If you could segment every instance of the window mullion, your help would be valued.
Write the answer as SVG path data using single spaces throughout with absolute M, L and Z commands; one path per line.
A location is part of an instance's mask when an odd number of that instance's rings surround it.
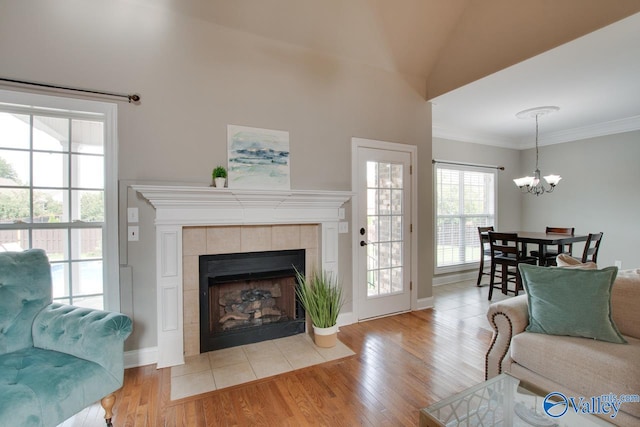
M 466 195 L 465 188 L 465 172 L 460 170 L 459 175 L 459 232 L 458 230 L 459 236 L 458 242 L 459 248 L 459 258 L 463 264 L 466 262 L 465 249 L 466 242 L 465 233 L 465 199 Z
M 109 291 L 109 304 L 105 304 L 106 284 L 118 282 L 116 225 L 117 212 L 110 211 L 110 217 L 106 217 L 107 201 L 114 207 L 116 161 L 116 110 L 113 105 L 91 101 L 80 101 L 46 96 L 14 93 L 0 90 L 0 113 L 8 115 L 8 126 L 0 129 L 6 141 L 0 148 L 9 154 L 9 164 L 19 172 L 19 179 L 1 186 L 0 191 L 9 196 L 15 191 L 22 201 L 18 210 L 13 208 L 0 225 L 0 230 L 7 231 L 8 243 L 18 243 L 16 250 L 38 247 L 46 250 L 50 258 L 54 280 L 54 293 L 57 301 L 81 304 L 99 304 L 104 308 L 118 309 L 117 287 Z M 102 179 L 98 181 L 92 166 L 96 164 L 104 169 Z M 108 245 L 108 256 L 104 253 Z M 102 133 L 95 132 L 101 127 Z
M 436 227 L 437 255 L 436 264 L 437 268 L 468 264 L 477 260 L 479 244 L 475 234 L 471 234 L 471 229 L 477 226 L 494 225 L 495 209 L 495 174 L 488 173 L 473 168 L 459 167 L 443 168 L 437 167 L 436 172 Z

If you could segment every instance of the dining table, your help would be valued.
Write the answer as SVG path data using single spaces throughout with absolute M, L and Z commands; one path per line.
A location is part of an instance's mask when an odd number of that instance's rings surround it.
M 572 243 L 584 242 L 588 239 L 588 234 L 573 234 L 552 233 L 528 231 L 507 231 L 510 233 L 516 233 L 518 237 L 518 241 L 523 244 L 523 252 L 527 254 L 527 244 L 534 244 L 538 246 L 538 265 L 543 266 L 545 265 L 546 246 L 553 246 L 564 245 Z

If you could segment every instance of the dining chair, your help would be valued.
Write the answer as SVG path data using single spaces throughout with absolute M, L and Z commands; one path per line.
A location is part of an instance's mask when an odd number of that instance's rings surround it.
M 481 280 L 483 275 L 490 275 L 490 273 L 484 272 L 484 262 L 486 257 L 491 257 L 491 251 L 489 242 L 488 231 L 494 231 L 494 226 L 488 226 L 486 227 L 478 227 L 478 231 L 480 244 L 481 253 L 479 269 L 477 281 L 478 288 L 481 284 Z
M 572 255 L 573 245 L 574 244 L 570 243 L 565 245 L 557 245 L 557 249 L 546 249 L 551 246 L 545 246 L 545 253 L 544 260 L 539 264 L 547 266 L 553 266 L 557 265 L 556 260 L 557 255 L 563 253 L 567 254 Z M 546 226 L 546 234 L 569 234 L 573 236 L 575 233 L 575 227 L 552 227 Z M 540 257 L 540 252 L 533 250 L 530 254 L 535 257 L 539 259 Z
M 600 245 L 603 235 L 602 231 L 598 233 L 590 233 L 585 244 L 583 253 L 582 258 L 582 264 L 590 261 L 596 263 Z
M 519 264 L 524 263 L 535 265 L 537 264 L 537 258 L 524 254 L 522 244 L 518 241 L 518 237 L 517 233 L 503 233 L 488 231 L 491 254 L 491 275 L 488 299 L 491 300 L 494 288 L 499 288 L 505 296 L 510 292 L 517 296 L 522 287 L 521 279 L 518 267 Z M 500 282 L 500 287 L 495 282 L 497 265 L 501 267 Z M 515 282 L 515 288 L 512 292 L 508 290 L 508 282 Z

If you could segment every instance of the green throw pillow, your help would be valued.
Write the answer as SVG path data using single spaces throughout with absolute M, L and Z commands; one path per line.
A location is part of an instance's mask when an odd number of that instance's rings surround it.
M 613 321 L 611 314 L 611 290 L 617 274 L 617 267 L 608 267 L 601 270 L 589 270 L 543 267 L 524 264 L 520 264 L 519 268 L 524 288 L 528 296 L 529 322 L 526 331 L 555 335 L 564 335 L 591 338 L 616 343 L 626 343 Z

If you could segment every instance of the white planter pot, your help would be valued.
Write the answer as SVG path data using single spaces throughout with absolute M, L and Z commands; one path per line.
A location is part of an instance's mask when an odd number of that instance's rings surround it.
M 315 344 L 319 347 L 327 348 L 334 347 L 337 343 L 337 338 L 338 326 L 336 325 L 326 328 L 320 328 L 313 325 L 314 336 L 314 340 Z
M 215 187 L 218 188 L 225 188 L 226 178 L 216 178 L 214 179 Z

